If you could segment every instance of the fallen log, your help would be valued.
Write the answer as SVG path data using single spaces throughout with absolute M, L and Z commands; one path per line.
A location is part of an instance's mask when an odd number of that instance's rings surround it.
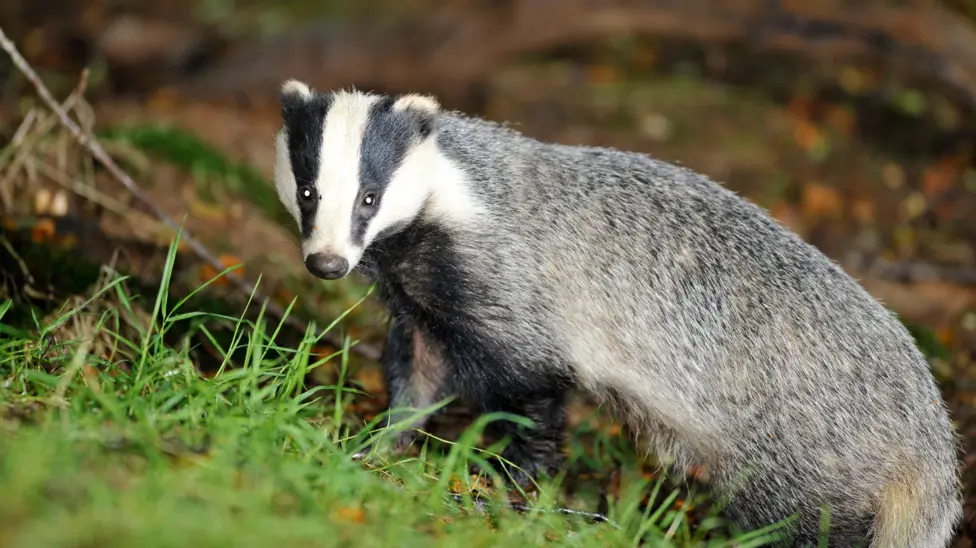
M 549 51 L 569 45 L 625 35 L 642 35 L 720 45 L 746 46 L 750 51 L 788 53 L 818 63 L 861 61 L 883 64 L 887 73 L 895 72 L 919 82 L 936 82 L 972 110 L 976 112 L 976 30 L 967 19 L 936 3 L 918 0 L 895 6 L 890 2 L 808 2 L 801 0 L 559 0 L 468 0 L 424 9 L 392 28 L 363 24 L 319 23 L 265 42 L 244 45 L 196 76 L 176 86 L 178 91 L 200 99 L 215 99 L 244 94 L 252 102 L 274 101 L 280 81 L 297 76 L 322 89 L 341 87 L 375 88 L 390 92 L 421 91 L 438 94 L 451 105 L 465 109 L 495 70 L 525 54 Z

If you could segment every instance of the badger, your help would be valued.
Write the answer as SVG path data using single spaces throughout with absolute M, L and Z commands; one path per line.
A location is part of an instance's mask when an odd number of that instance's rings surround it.
M 413 93 L 395 95 L 349 89 L 321 91 L 292 79 L 280 87 L 281 126 L 276 135 L 275 186 L 281 201 L 299 227 L 304 266 L 316 278 L 335 281 L 357 270 L 373 282 L 391 317 L 383 363 L 392 409 L 421 409 L 446 396 L 457 396 L 484 412 L 507 412 L 531 419 L 533 429 L 497 422 L 498 433 L 512 438 L 502 454 L 518 481 L 550 474 L 560 466 L 566 395 L 573 389 L 599 397 L 639 434 L 643 445 L 682 470 L 703 470 L 731 520 L 748 529 L 792 519 L 790 543 L 817 543 L 823 510 L 829 511 L 829 538 L 839 547 L 866 542 L 875 547 L 946 547 L 961 517 L 958 437 L 928 363 L 899 319 L 822 252 L 775 221 L 765 210 L 700 173 L 632 151 L 542 142 L 503 124 L 443 108 L 435 97 Z

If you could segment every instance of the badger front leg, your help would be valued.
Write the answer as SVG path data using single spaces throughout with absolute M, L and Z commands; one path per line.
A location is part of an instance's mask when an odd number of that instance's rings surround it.
M 509 442 L 501 454 L 503 462 L 499 463 L 503 474 L 507 472 L 513 481 L 524 488 L 529 487 L 532 479 L 540 480 L 542 476 L 556 474 L 562 462 L 562 446 L 565 422 L 565 392 L 556 389 L 542 393 L 529 393 L 517 399 L 510 399 L 501 410 L 528 418 L 535 424 L 531 428 L 506 420 L 491 423 L 493 433 L 509 438 Z M 510 462 L 513 466 L 508 465 L 504 461 Z
M 388 400 L 390 411 L 388 424 L 398 423 L 407 419 L 421 409 L 431 406 L 450 393 L 448 367 L 439 348 L 418 329 L 395 317 L 390 322 L 386 350 L 382 361 L 387 383 Z M 418 436 L 415 430 L 421 429 L 427 424 L 430 415 L 426 414 L 414 420 L 409 429 L 398 433 L 393 443 L 395 452 L 401 452 L 408 448 Z

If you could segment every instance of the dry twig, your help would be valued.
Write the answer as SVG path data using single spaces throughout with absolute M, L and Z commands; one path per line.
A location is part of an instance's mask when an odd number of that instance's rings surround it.
M 86 132 L 68 116 L 65 108 L 56 101 L 35 71 L 21 54 L 14 44 L 0 27 L 0 45 L 10 57 L 14 64 L 32 85 L 44 103 L 57 117 L 60 122 L 93 157 L 140 202 L 149 209 L 162 223 L 175 232 L 180 231 L 180 225 L 167 215 L 132 179 L 129 175 L 116 164 L 90 132 Z M 226 275 L 239 289 L 266 303 L 266 308 L 268 312 L 282 319 L 291 327 L 302 332 L 307 330 L 307 323 L 294 316 L 286 316 L 283 308 L 257 290 L 256 286 L 235 273 L 231 272 Z M 222 271 L 226 268 L 217 257 L 184 229 L 181 238 L 197 257 L 218 271 Z M 359 344 L 351 347 L 350 351 L 369 359 L 378 359 L 381 352 L 370 346 Z M 337 338 L 327 334 L 323 339 L 332 346 L 341 347 L 341 343 Z M 87 72 L 82 77 L 84 83 Z M 83 89 L 83 82 L 78 89 Z
M 619 525 L 604 514 L 572 509 L 565 507 L 557 507 L 550 509 L 534 509 L 543 513 L 553 513 L 582 518 L 593 523 L 605 523 L 617 529 L 621 529 Z M 532 507 L 518 503 L 508 502 L 505 507 L 520 514 L 524 514 L 533 511 Z M 472 497 L 474 504 L 476 510 L 483 512 L 487 510 L 487 502 L 480 498 Z M 460 505 L 464 500 L 463 495 L 454 493 L 449 496 Z

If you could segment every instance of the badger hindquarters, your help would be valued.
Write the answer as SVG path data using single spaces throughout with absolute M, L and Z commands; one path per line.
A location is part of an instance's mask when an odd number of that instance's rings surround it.
M 311 273 L 331 280 L 358 269 L 375 281 L 395 320 L 385 361 L 392 398 L 399 405 L 422 407 L 440 394 L 456 393 L 486 411 L 508 411 L 533 418 L 537 430 L 515 430 L 505 457 L 534 475 L 558 465 L 564 393 L 574 387 L 614 399 L 657 451 L 684 467 L 703 467 L 738 523 L 756 528 L 798 513 L 797 541 L 816 538 L 821 508 L 829 508 L 831 538 L 843 545 L 868 538 L 876 546 L 946 546 L 960 517 L 955 433 L 928 365 L 899 321 L 821 252 L 775 222 L 761 209 L 699 174 L 634 153 L 543 143 L 487 121 L 441 110 L 435 99 L 413 95 L 393 97 L 355 92 L 319 93 L 294 80 L 282 88 L 282 128 L 277 137 L 276 186 L 282 202 L 301 227 L 303 255 Z

